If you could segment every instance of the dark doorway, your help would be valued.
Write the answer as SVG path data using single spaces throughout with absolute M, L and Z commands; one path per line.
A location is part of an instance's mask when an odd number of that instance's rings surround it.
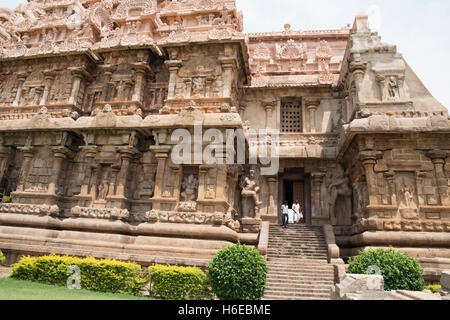
M 289 180 L 285 180 L 283 184 L 284 193 L 284 197 L 283 202 L 288 201 L 289 208 L 291 208 L 294 203 L 294 201 L 298 201 L 300 204 L 303 210 L 304 210 L 305 206 L 305 191 L 304 193 L 305 182 L 300 180 L 301 181 Z
M 288 201 L 289 208 L 291 208 L 294 202 L 294 182 L 292 181 L 285 181 L 284 184 L 285 195 L 284 200 L 287 201 Z

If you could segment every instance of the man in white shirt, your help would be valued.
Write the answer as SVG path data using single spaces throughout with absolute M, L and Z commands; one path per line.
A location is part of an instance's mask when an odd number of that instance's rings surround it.
M 289 221 L 289 215 L 288 217 L 289 209 L 288 203 L 286 200 L 281 207 L 282 213 L 282 226 L 286 229 Z

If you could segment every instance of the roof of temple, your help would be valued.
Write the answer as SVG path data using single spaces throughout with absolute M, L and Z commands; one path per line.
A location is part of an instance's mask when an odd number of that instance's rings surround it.
M 350 34 L 350 28 L 346 27 L 334 30 L 292 31 L 287 24 L 283 32 L 250 33 L 246 34 L 250 52 L 250 67 L 253 78 L 251 87 L 283 87 L 302 86 L 337 85 Z

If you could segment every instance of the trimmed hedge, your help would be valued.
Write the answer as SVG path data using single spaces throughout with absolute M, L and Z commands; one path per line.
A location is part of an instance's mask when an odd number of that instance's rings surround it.
M 407 254 L 395 251 L 391 248 L 387 250 L 381 249 L 373 249 L 360 252 L 358 256 L 349 259 L 349 267 L 347 273 L 354 274 L 369 274 L 371 269 L 375 266 L 379 268 L 384 279 L 385 291 L 400 290 L 423 291 L 425 287 L 423 276 L 423 270 L 418 260 L 412 258 Z
M 99 260 L 92 257 L 82 258 L 66 256 L 53 255 L 38 257 L 32 257 L 28 256 L 22 257 L 18 263 L 13 265 L 12 278 L 39 282 L 62 286 L 66 286 L 68 278 L 74 274 L 68 272 L 68 268 L 72 266 L 78 266 L 80 271 L 80 280 L 81 288 L 95 291 L 135 295 L 140 295 L 143 288 L 148 282 L 147 278 L 139 265 L 135 263 L 118 261 L 109 259 Z
M 2 252 L 0 250 L 0 265 L 4 265 L 2 264 L 4 263 L 6 259 Z
M 425 288 L 433 293 L 436 293 L 440 291 L 442 288 L 442 286 L 440 285 L 430 285 Z
M 171 300 L 198 300 L 211 299 L 212 295 L 209 288 L 209 281 L 205 273 L 200 269 L 196 267 L 164 266 L 162 265 L 153 265 L 148 268 L 151 281 L 151 295 L 158 296 L 164 299 Z
M 266 285 L 268 268 L 266 262 L 257 249 L 246 246 L 239 243 L 237 244 L 220 250 L 207 267 L 207 271 L 211 281 L 212 289 L 219 299 L 224 300 L 260 300 L 264 294 Z

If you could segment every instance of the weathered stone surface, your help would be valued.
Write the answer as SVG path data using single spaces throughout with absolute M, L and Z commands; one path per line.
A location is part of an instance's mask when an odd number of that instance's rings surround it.
M 440 282 L 443 289 L 447 291 L 450 291 L 450 271 L 446 270 L 448 271 L 443 271 L 441 275 L 441 280 Z
M 379 275 L 368 275 L 350 274 L 346 274 L 345 278 L 341 282 L 336 284 L 332 292 L 333 299 L 346 299 L 346 294 L 359 293 L 363 293 L 369 291 L 377 291 L 384 292 L 384 281 L 383 276 Z

